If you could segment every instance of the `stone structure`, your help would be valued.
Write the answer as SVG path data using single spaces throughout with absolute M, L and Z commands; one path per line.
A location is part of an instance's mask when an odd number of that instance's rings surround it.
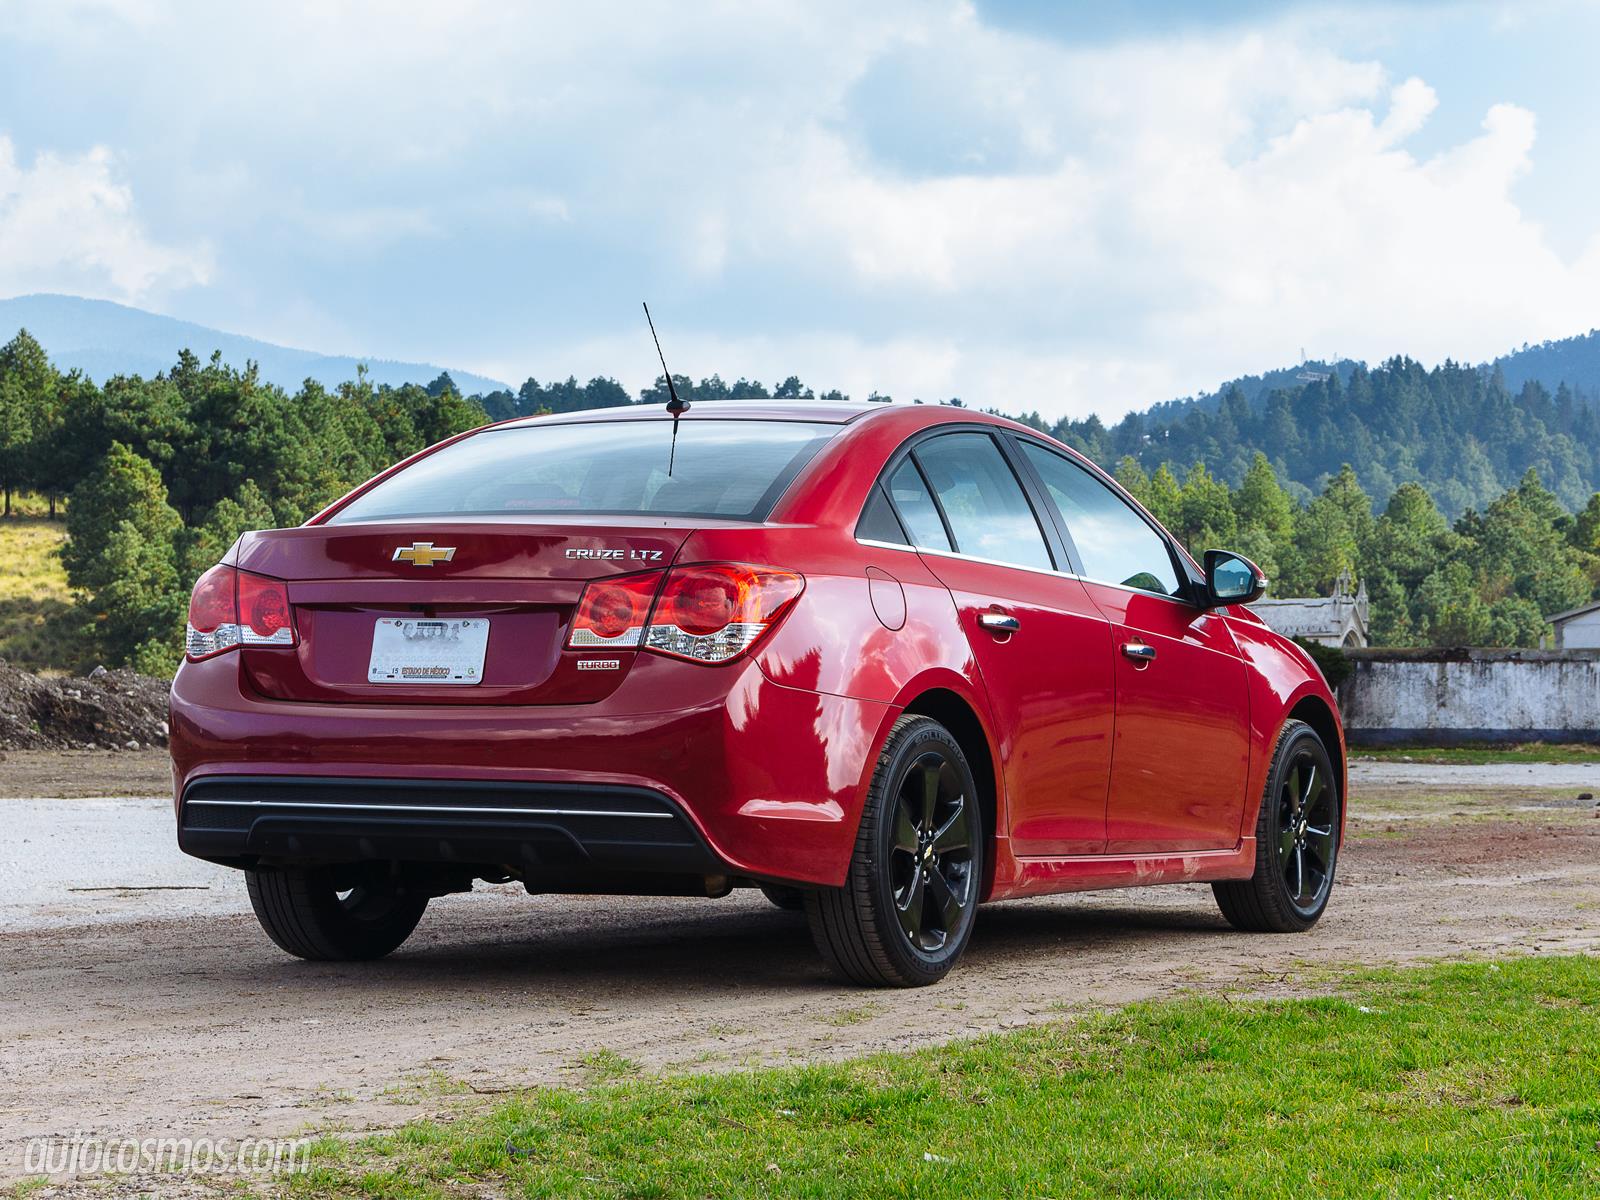
M 1344 571 L 1336 582 L 1333 595 L 1326 597 L 1292 598 L 1263 598 L 1250 606 L 1274 630 L 1287 636 L 1302 638 L 1335 647 L 1360 648 L 1368 646 L 1368 598 L 1364 583 L 1353 589 L 1350 573 Z

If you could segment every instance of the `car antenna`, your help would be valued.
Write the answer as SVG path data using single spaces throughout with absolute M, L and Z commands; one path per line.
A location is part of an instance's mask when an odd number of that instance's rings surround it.
M 647 302 L 642 302 L 644 310 L 661 363 L 669 392 L 669 399 L 665 410 L 672 415 L 673 420 L 668 475 L 672 477 L 679 419 L 683 413 L 689 410 L 690 404 L 680 398 L 676 392 L 670 371 L 667 367 L 648 307 Z

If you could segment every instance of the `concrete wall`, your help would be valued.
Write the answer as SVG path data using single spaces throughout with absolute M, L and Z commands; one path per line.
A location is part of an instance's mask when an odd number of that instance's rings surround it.
M 1449 744 L 1454 742 L 1543 740 L 1600 742 L 1600 651 L 1404 650 L 1346 650 L 1354 669 L 1340 689 L 1340 702 L 1348 739 L 1354 744 Z

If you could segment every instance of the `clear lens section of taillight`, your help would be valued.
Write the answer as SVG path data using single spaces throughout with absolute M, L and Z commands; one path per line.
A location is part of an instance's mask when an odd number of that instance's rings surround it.
M 674 568 L 669 574 L 643 639 L 646 649 L 702 663 L 723 663 L 746 651 L 786 613 L 803 590 L 804 578 L 794 572 L 734 563 L 714 563 Z
M 191 595 L 186 634 L 186 652 L 191 661 L 213 656 L 241 645 L 291 647 L 297 642 L 285 583 L 219 564 L 206 572 L 199 578 Z
M 590 582 L 582 593 L 567 644 L 569 649 L 607 649 L 636 648 L 642 643 L 646 619 L 663 573 L 654 571 Z

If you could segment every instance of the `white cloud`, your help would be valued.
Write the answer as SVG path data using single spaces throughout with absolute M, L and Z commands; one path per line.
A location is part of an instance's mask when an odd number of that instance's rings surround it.
M 138 300 L 158 289 L 205 283 L 210 274 L 210 256 L 203 247 L 186 249 L 161 245 L 149 238 L 137 220 L 130 188 L 115 181 L 113 154 L 101 145 L 73 158 L 41 152 L 30 166 L 19 165 L 12 140 L 0 135 L 0 294 L 59 291 L 124 300 Z
M 1311 354 L 1483 359 L 1518 343 L 1600 326 L 1600 239 L 1581 257 L 1562 257 L 1518 201 L 1537 153 L 1535 114 L 1507 103 L 1488 109 L 1481 129 L 1439 149 L 1434 114 L 1455 104 L 1446 80 L 1411 78 L 1291 17 L 1085 46 L 992 27 L 966 2 L 778 0 L 757 5 L 646 0 L 620 8 L 365 3 L 195 10 L 157 0 L 131 0 L 128 19 L 85 22 L 41 4 L 17 32 L 65 88 L 89 76 L 136 107 L 137 159 L 182 219 L 218 251 L 156 245 L 133 219 L 129 195 L 104 151 L 16 170 L 8 144 L 0 161 L 0 290 L 20 290 L 12 274 L 62 279 L 81 271 L 90 289 L 129 296 L 213 278 L 190 316 L 282 336 L 291 313 L 335 313 L 364 350 L 471 365 L 506 379 L 614 373 L 636 388 L 655 374 L 636 299 L 651 296 L 678 370 L 773 378 L 796 370 L 813 385 L 1105 416 Z M 12 231 L 11 208 L 58 216 Z M 44 199 L 30 208 L 18 200 L 23 175 Z M 76 144 L 127 139 L 91 129 Z

